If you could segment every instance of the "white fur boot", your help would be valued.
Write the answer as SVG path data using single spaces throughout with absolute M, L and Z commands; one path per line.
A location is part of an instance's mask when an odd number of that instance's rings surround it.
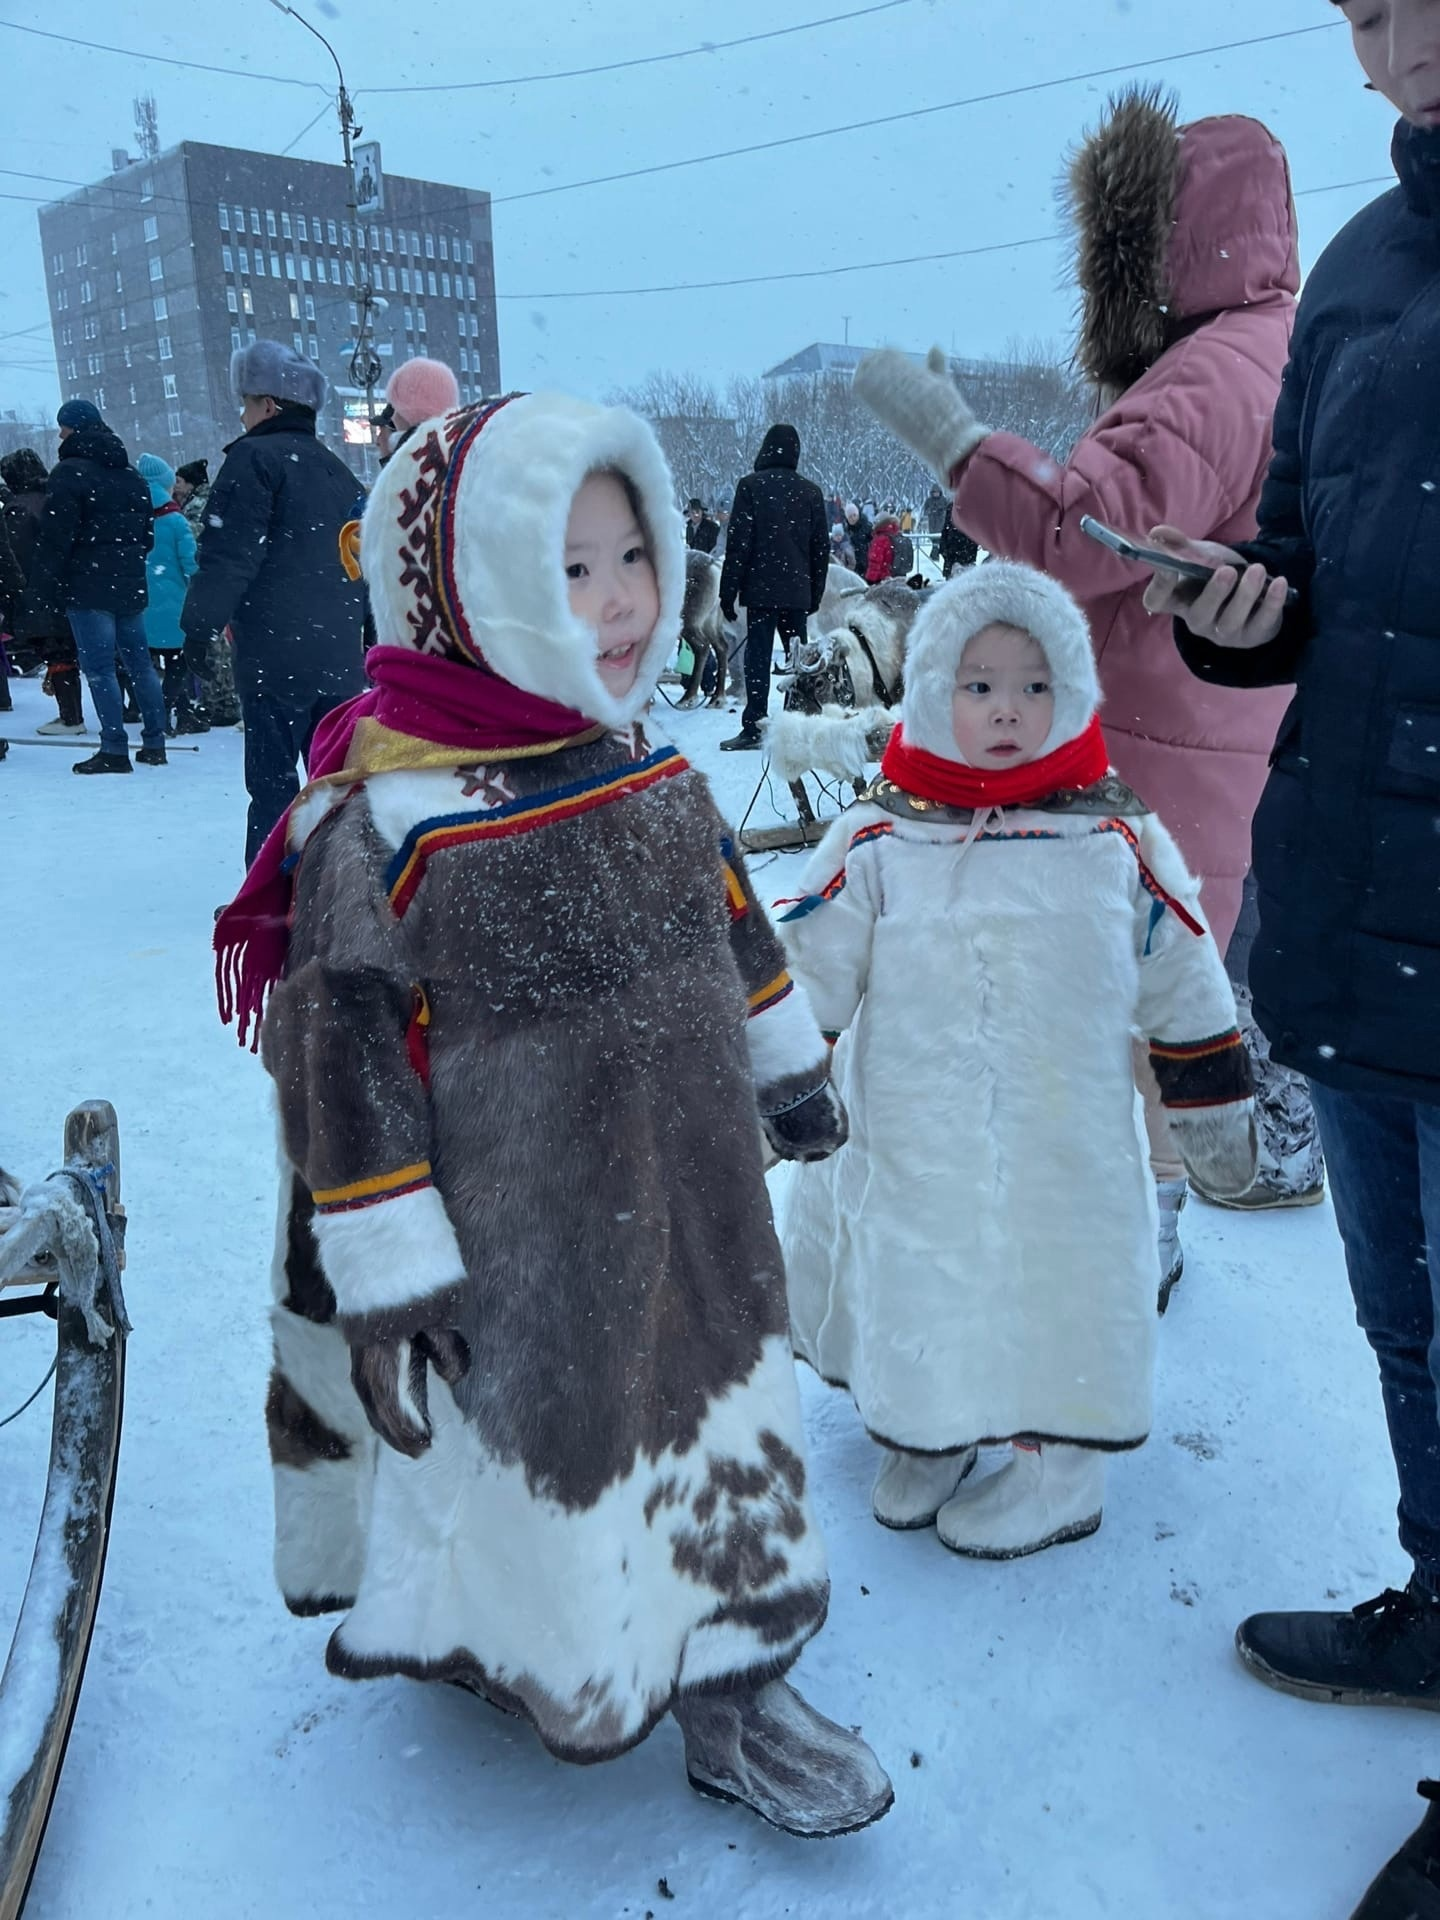
M 690 1785 L 704 1795 L 743 1804 L 781 1830 L 802 1837 L 830 1837 L 859 1830 L 882 1817 L 894 1802 L 893 1786 L 872 1751 L 858 1734 L 831 1721 L 814 1709 L 783 1679 L 725 1694 L 691 1695 L 676 1701 L 673 1711 L 683 1733 Z
M 947 1504 L 976 1463 L 977 1450 L 973 1447 L 959 1451 L 939 1454 L 923 1454 L 900 1449 L 887 1449 L 876 1477 L 872 1498 L 874 1516 L 882 1525 L 899 1530 L 917 1529 L 933 1524 L 941 1507 Z
M 937 1514 L 937 1530 L 943 1543 L 958 1554 L 981 1559 L 1014 1559 L 1093 1534 L 1101 1524 L 1105 1469 L 1103 1453 L 1090 1449 L 1048 1443 L 1040 1449 L 1016 1448 L 1013 1464 L 982 1482 L 972 1493 L 965 1485 Z

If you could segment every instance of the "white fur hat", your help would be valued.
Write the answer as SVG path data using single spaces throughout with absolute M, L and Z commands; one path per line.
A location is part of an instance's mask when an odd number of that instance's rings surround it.
M 1012 562 L 991 561 L 958 575 L 928 596 L 912 628 L 906 653 L 901 717 L 906 741 L 940 757 L 961 763 L 952 727 L 952 705 L 958 668 L 967 643 L 985 627 L 999 622 L 1032 634 L 1046 655 L 1055 698 L 1053 725 L 1041 750 L 1046 755 L 1079 736 L 1097 710 L 1100 694 L 1087 622 L 1075 600 L 1059 584 L 1033 568 Z
M 649 425 L 625 408 L 605 408 L 557 393 L 540 393 L 458 410 L 414 433 L 385 467 L 369 499 L 363 520 L 361 558 L 380 642 L 482 663 L 507 682 L 610 726 L 626 725 L 644 709 L 677 638 L 685 583 L 685 545 L 670 472 Z M 620 700 L 606 688 L 597 669 L 596 634 L 570 611 L 564 567 L 564 535 L 574 495 L 590 472 L 612 470 L 627 478 L 638 494 L 659 592 L 660 614 L 630 693 Z

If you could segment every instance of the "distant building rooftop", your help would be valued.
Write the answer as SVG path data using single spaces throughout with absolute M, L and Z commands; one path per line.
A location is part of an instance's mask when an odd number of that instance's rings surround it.
M 766 382 L 821 375 L 851 374 L 865 355 L 875 349 L 865 345 L 815 342 L 763 373 L 760 378 Z M 963 377 L 966 373 L 982 375 L 992 370 L 995 364 L 991 361 L 967 361 L 951 358 L 949 364 L 952 372 Z M 917 363 L 923 362 L 925 354 L 908 351 L 907 357 Z

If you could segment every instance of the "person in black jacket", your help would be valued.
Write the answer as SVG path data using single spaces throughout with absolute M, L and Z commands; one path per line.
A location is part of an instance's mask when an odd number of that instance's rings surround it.
M 128 773 L 132 770 L 116 668 L 118 652 L 142 711 L 142 747 L 136 758 L 146 765 L 165 765 L 165 714 L 160 680 L 151 663 L 142 616 L 147 603 L 146 558 L 154 541 L 149 488 L 130 463 L 124 446 L 91 402 L 76 399 L 63 404 L 57 416 L 61 440 L 58 463 L 48 478 L 45 502 L 28 571 L 24 631 L 39 634 L 61 614 L 68 620 L 100 723 L 100 750 L 73 768 L 81 774 Z
M 1327 248 L 1306 281 L 1274 427 L 1275 452 L 1260 506 L 1258 540 L 1237 551 L 1159 527 L 1155 542 L 1219 568 L 1190 606 L 1175 574 L 1158 573 L 1146 596 L 1153 611 L 1176 612 L 1179 650 L 1197 676 L 1232 688 L 1296 684 L 1252 831 L 1259 925 L 1249 964 L 1255 1015 L 1276 1059 L 1309 1077 L 1359 1321 L 1375 1351 L 1400 1490 L 1400 1542 L 1415 1567 L 1407 1586 L 1350 1610 L 1255 1615 L 1240 1626 L 1237 1645 L 1248 1668 L 1266 1683 L 1306 1698 L 1440 1707 L 1440 1341 L 1440 687 L 1440 18 L 1428 0 L 1344 0 L 1366 78 L 1403 113 L 1391 148 L 1400 184 L 1359 213 Z M 1440 1787 L 1406 1861 L 1397 1856 L 1359 1912 L 1371 1917 L 1440 1914 Z
M 20 610 L 24 590 L 25 578 L 12 545 L 6 517 L 0 512 L 0 634 L 13 634 Z M 0 712 L 11 712 L 13 704 L 9 689 L 8 668 L 3 642 L 0 640 Z
M 58 707 L 58 717 L 36 728 L 41 735 L 77 735 L 85 732 L 80 675 L 73 634 L 62 612 L 39 613 L 31 624 L 23 601 L 15 616 L 16 636 L 39 653 L 47 663 L 47 678 Z M 4 519 L 21 574 L 28 576 L 34 565 L 34 555 L 44 511 L 48 479 L 47 469 L 38 454 L 28 448 L 17 449 L 0 458 L 0 479 L 8 490 L 3 497 Z
M 720 530 L 718 522 L 711 518 L 702 501 L 693 497 L 688 504 L 686 512 L 686 548 L 708 554 L 713 552 L 719 540 Z
M 735 490 L 719 593 L 722 615 L 733 624 L 738 601 L 747 607 L 745 674 L 747 697 L 739 734 L 721 744 L 725 750 L 754 750 L 762 745 L 758 724 L 766 717 L 776 630 L 785 641 L 805 636 L 807 616 L 820 608 L 830 561 L 828 521 L 821 488 L 799 474 L 800 438 L 794 426 L 779 424 L 768 429 L 751 473 L 742 477 Z
M 250 798 L 245 851 L 247 866 L 299 790 L 297 762 L 306 755 L 315 727 L 325 714 L 363 688 L 362 640 L 363 592 L 341 566 L 340 530 L 361 511 L 361 487 L 351 471 L 316 439 L 316 419 L 327 392 L 324 374 L 290 347 L 262 340 L 232 355 L 231 382 L 246 432 L 229 446 L 210 493 L 196 571 L 180 618 L 193 671 L 202 671 L 210 638 L 228 625 L 233 633 L 235 674 L 245 727 L 245 779 Z

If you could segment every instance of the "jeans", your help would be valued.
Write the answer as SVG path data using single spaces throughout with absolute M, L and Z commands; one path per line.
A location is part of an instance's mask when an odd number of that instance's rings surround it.
M 112 755 L 128 755 L 129 744 L 123 720 L 123 705 L 116 673 L 117 651 L 132 682 L 141 712 L 143 745 L 148 748 L 166 746 L 165 713 L 160 679 L 151 664 L 142 614 L 116 615 L 101 609 L 70 608 L 66 614 L 75 640 L 78 659 L 99 718 L 101 751 Z
M 248 868 L 267 836 L 301 790 L 296 763 L 308 754 L 314 732 L 321 718 L 351 695 L 346 690 L 317 694 L 312 690 L 261 691 L 241 679 L 241 703 L 244 720 L 244 772 L 249 797 L 245 857 Z
M 748 608 L 747 613 L 747 632 L 744 669 L 747 698 L 742 718 L 742 731 L 753 733 L 767 715 L 776 628 L 784 641 L 805 637 L 807 629 L 807 615 L 803 610 Z
M 1384 1408 L 1400 1487 L 1399 1538 L 1414 1562 L 1420 1584 L 1440 1595 L 1440 1331 L 1440 1106 L 1394 1096 L 1340 1092 L 1311 1081 L 1310 1090 L 1320 1132 L 1358 1320 L 1377 1357 Z

